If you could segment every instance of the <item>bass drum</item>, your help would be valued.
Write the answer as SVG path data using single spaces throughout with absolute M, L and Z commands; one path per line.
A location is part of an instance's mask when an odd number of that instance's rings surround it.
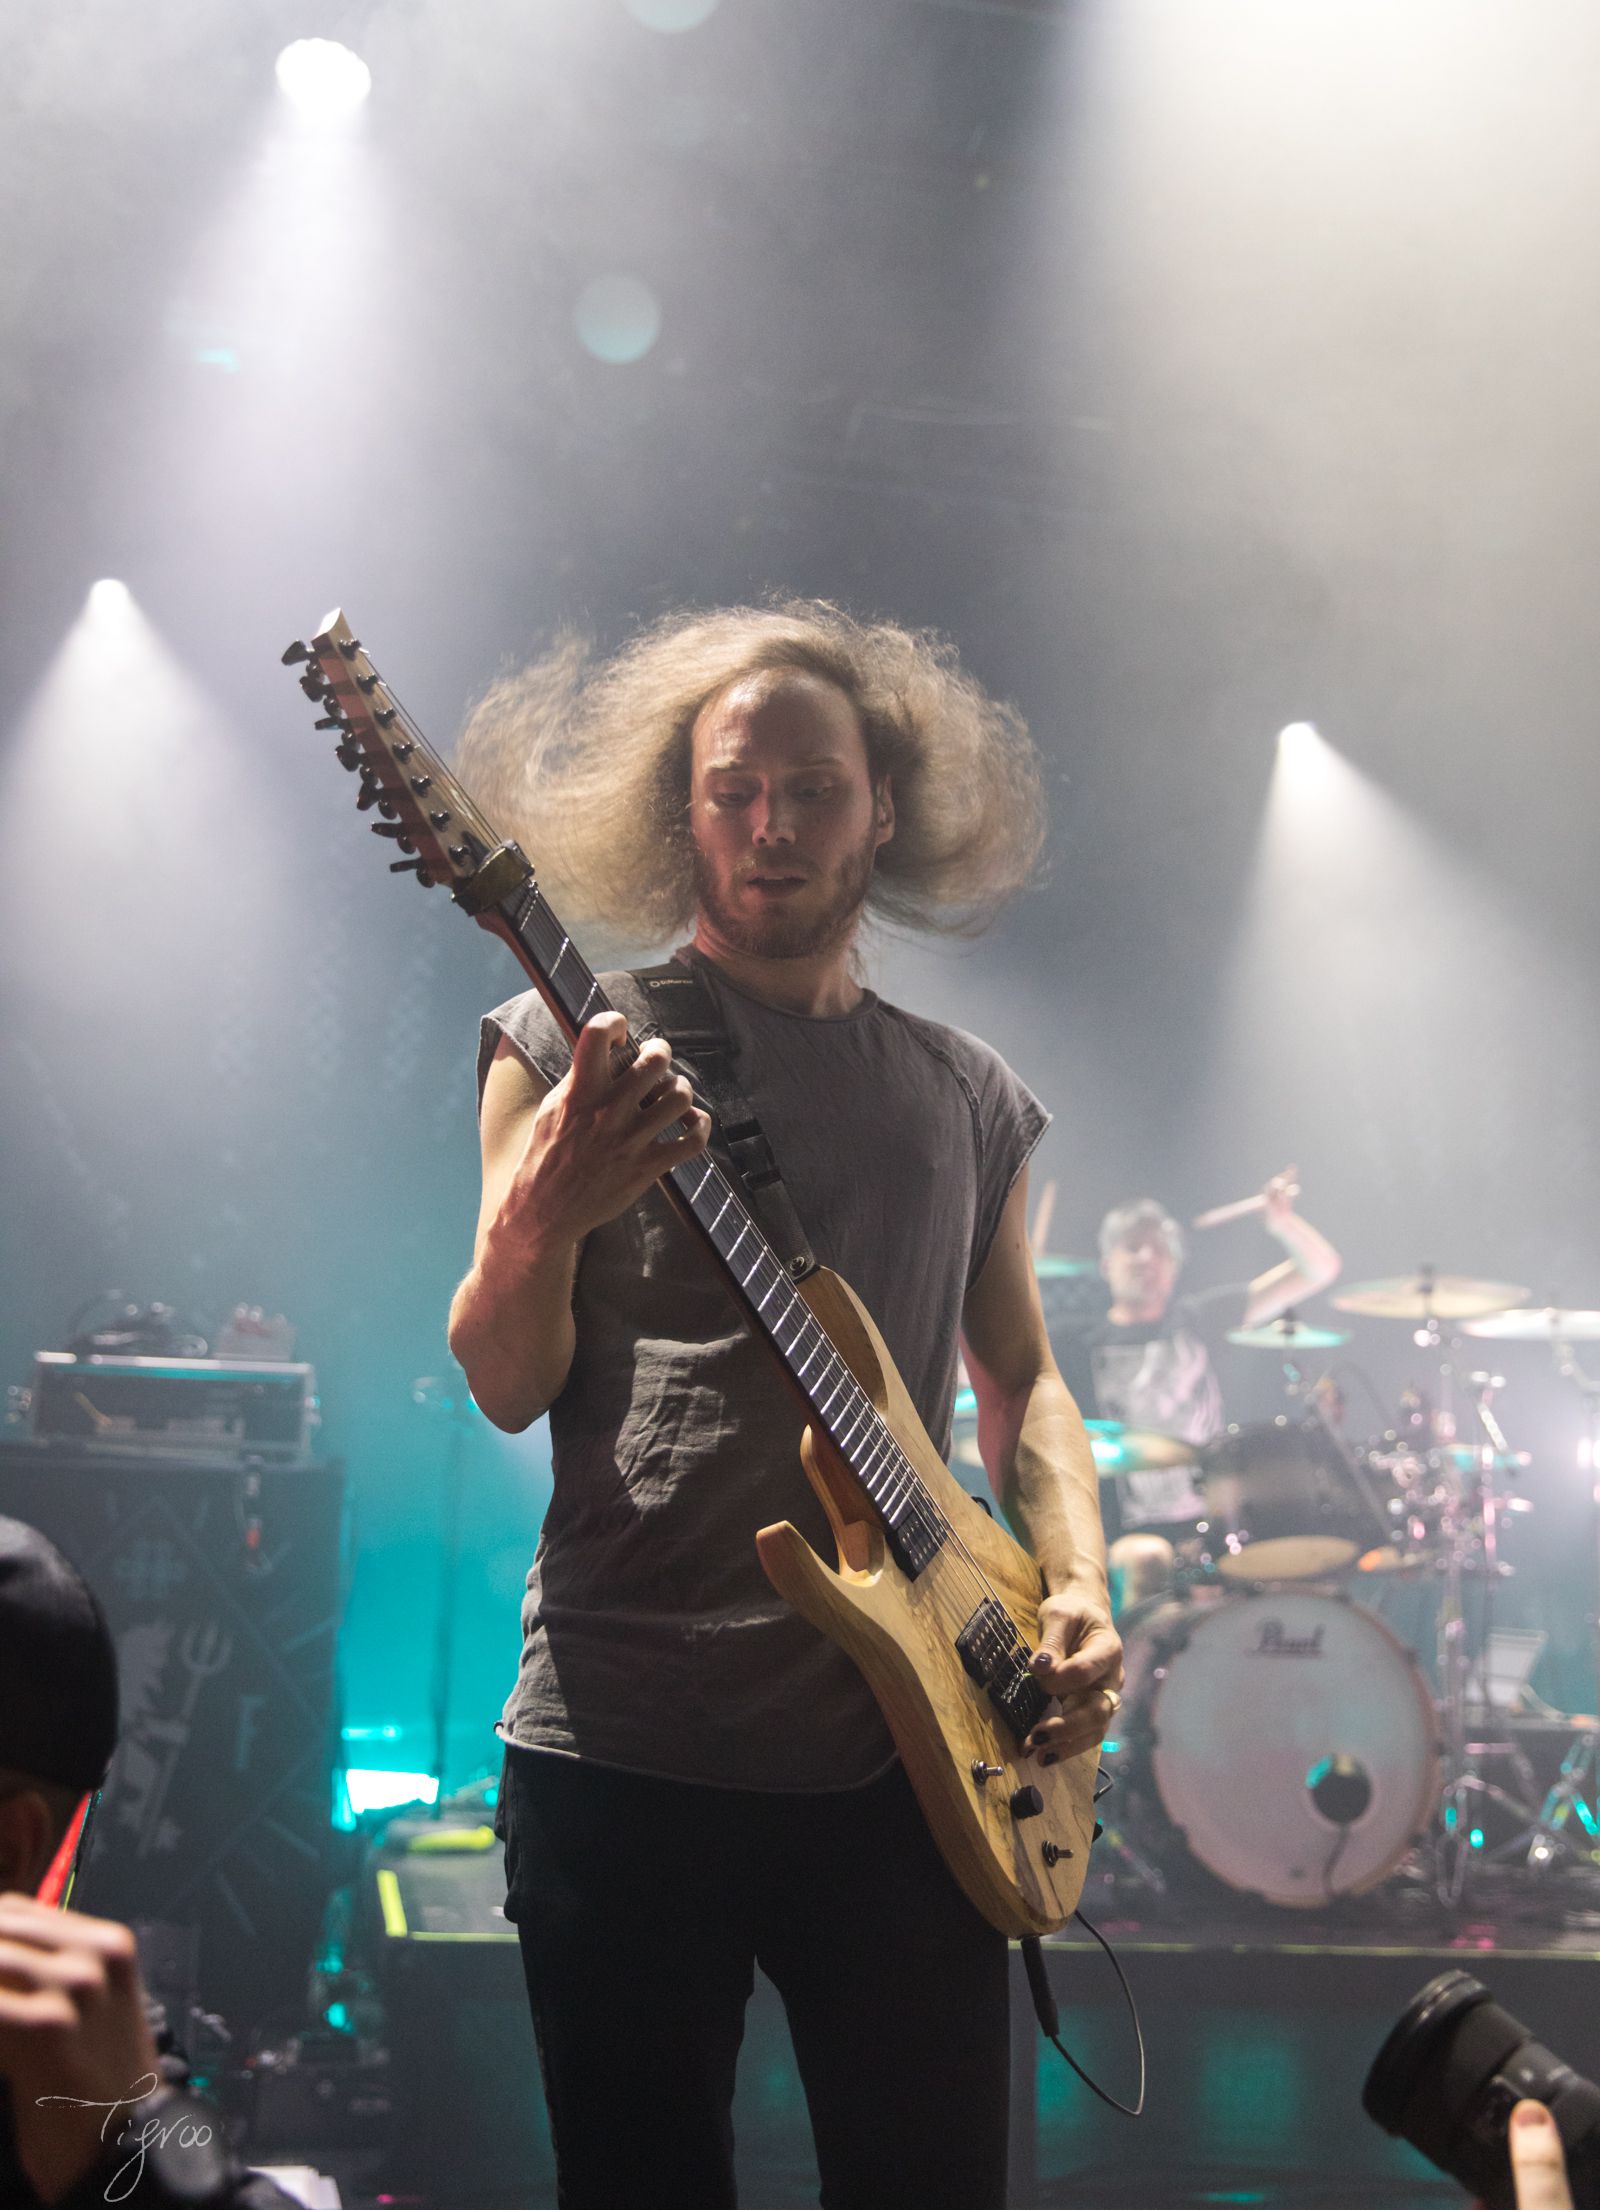
M 1123 1729 L 1150 1823 L 1226 1887 L 1287 1907 L 1317 1908 L 1376 1886 L 1395 1870 L 1429 1822 L 1438 1794 L 1438 1742 L 1434 1709 L 1414 1658 L 1376 1617 L 1348 1599 L 1313 1589 L 1281 1588 L 1246 1594 L 1208 1590 L 1199 1601 L 1168 1601 L 1127 1623 L 1129 1706 Z M 1160 1832 L 1140 1835 L 1141 1843 L 1159 1852 Z

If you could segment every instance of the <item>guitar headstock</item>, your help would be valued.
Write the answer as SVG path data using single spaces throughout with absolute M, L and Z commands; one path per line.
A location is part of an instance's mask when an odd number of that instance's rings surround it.
M 284 665 L 303 666 L 299 685 L 322 711 L 315 727 L 337 733 L 336 758 L 359 779 L 358 810 L 375 812 L 374 833 L 391 841 L 401 857 L 391 862 L 391 873 L 413 873 L 422 884 L 451 883 L 458 902 L 476 914 L 497 905 L 533 878 L 524 854 L 498 836 L 390 692 L 340 610 L 333 611 L 308 643 L 297 641 L 283 653 Z

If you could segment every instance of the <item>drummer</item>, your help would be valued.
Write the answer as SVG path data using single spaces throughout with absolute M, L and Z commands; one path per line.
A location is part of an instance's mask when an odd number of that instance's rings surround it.
M 1056 1333 L 1055 1347 L 1064 1377 L 1083 1415 L 1161 1431 L 1201 1446 L 1216 1440 L 1225 1424 L 1222 1395 L 1201 1329 L 1203 1323 L 1261 1327 L 1335 1281 L 1341 1258 L 1329 1241 L 1294 1211 L 1288 1177 L 1279 1177 L 1263 1189 L 1262 1223 L 1288 1256 L 1254 1279 L 1178 1299 L 1174 1293 L 1186 1250 L 1178 1222 L 1153 1198 L 1134 1199 L 1108 1211 L 1099 1228 L 1100 1269 L 1111 1299 L 1102 1317 Z M 1114 1597 L 1122 1610 L 1170 1585 L 1176 1543 L 1192 1538 L 1206 1510 L 1193 1467 L 1123 1473 L 1102 1487 Z

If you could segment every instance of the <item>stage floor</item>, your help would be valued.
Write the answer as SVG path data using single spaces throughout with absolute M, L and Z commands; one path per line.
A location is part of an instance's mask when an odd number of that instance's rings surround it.
M 1276 2210 L 1351 2210 L 1359 2203 L 1403 2210 L 1463 2201 L 1463 2194 L 1406 2145 L 1383 2134 L 1362 2112 L 1360 2094 L 1372 2058 L 1412 1997 L 1440 1971 L 1465 1969 L 1581 2073 L 1600 2068 L 1600 1918 L 1579 1898 L 1506 1884 L 1490 1908 L 1482 1896 L 1461 1916 L 1445 1912 L 1423 1888 L 1394 1887 L 1322 1914 L 1163 1899 L 1152 1916 L 1103 1893 L 1085 1908 L 1116 1950 L 1139 2006 L 1150 2061 L 1146 2113 L 1134 2122 L 1100 2105 L 1031 2027 L 1025 1986 L 1014 2000 L 1013 2210 L 1187 2210 L 1199 2204 L 1257 2204 Z M 1100 2082 L 1127 2100 L 1137 2074 L 1131 2027 L 1109 1963 L 1077 1930 L 1045 1946 L 1068 2048 Z
M 1100 2105 L 1037 2032 L 1020 1955 L 1013 1953 L 1013 2107 L 1010 2210 L 1196 2210 L 1199 2205 L 1257 2205 L 1263 2210 L 1427 2210 L 1466 2199 L 1410 2148 L 1385 2136 L 1362 2113 L 1360 2091 L 1373 2056 L 1409 2000 L 1440 1970 L 1471 1970 L 1550 2047 L 1590 2077 L 1600 2073 L 1600 1923 L 1588 1910 L 1557 1911 L 1550 1892 L 1509 1896 L 1494 1917 L 1472 1913 L 1456 1926 L 1422 1892 L 1392 1892 L 1314 1915 L 1166 1899 L 1157 1917 L 1140 1916 L 1101 1889 L 1085 1908 L 1114 1945 L 1137 2000 L 1150 2058 L 1146 2113 L 1133 2121 Z M 382 2191 L 370 2173 L 325 2144 L 308 2158 L 340 2178 L 347 2206 L 402 2201 L 436 2210 L 555 2210 L 553 2178 L 514 1942 L 473 1942 L 468 1980 L 465 1951 L 432 1950 L 426 2028 L 431 2091 L 410 2114 L 411 2142 L 428 2141 L 429 2154 L 404 2156 L 407 2181 Z M 814 2210 L 818 2194 L 804 2104 L 776 1991 L 759 1978 L 740 2064 L 736 2120 L 742 2210 Z M 1130 2023 L 1110 1965 L 1078 1931 L 1044 1945 L 1068 2049 L 1112 2093 L 1131 2097 L 1137 2069 Z M 296 2143 L 252 2142 L 252 2155 L 289 2160 Z

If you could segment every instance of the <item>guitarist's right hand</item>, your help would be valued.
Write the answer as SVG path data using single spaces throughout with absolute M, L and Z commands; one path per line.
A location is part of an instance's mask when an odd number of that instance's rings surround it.
M 628 1025 L 619 1012 L 597 1014 L 578 1035 L 569 1072 L 540 1101 L 501 1207 L 501 1228 L 537 1250 L 576 1246 L 592 1230 L 616 1218 L 637 1200 L 669 1169 L 702 1153 L 710 1136 L 710 1116 L 694 1107 L 689 1083 L 672 1072 L 670 1047 L 662 1037 L 645 1042 L 631 1066 L 619 1065 Z M 687 1124 L 680 1134 L 667 1134 L 680 1119 Z

